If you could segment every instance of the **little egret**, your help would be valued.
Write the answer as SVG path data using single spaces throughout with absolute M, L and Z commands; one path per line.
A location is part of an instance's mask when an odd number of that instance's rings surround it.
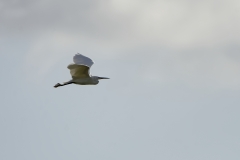
M 74 64 L 71 64 L 67 67 L 70 71 L 72 78 L 73 79 L 67 82 L 62 83 L 64 84 L 57 83 L 54 87 L 56 88 L 60 86 L 64 86 L 70 84 L 87 85 L 97 85 L 101 79 L 108 79 L 110 78 L 94 76 L 90 75 L 90 68 L 94 63 L 91 59 L 83 55 L 78 53 L 73 58 L 73 60 Z

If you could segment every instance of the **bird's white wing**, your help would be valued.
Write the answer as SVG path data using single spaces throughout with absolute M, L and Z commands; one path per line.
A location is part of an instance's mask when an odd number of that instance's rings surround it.
M 84 78 L 90 77 L 89 70 L 90 68 L 87 66 L 74 64 L 70 64 L 69 66 L 68 64 L 68 68 L 70 71 L 70 73 L 73 79 Z
M 70 68 L 70 72 L 71 74 L 73 79 L 81 78 L 85 78 L 90 77 L 90 73 L 89 72 L 90 68 L 94 63 L 91 59 L 78 53 L 79 54 L 76 54 L 73 58 L 73 60 L 75 64 L 70 64 L 68 67 L 69 70 Z
M 88 66 L 90 68 L 94 63 L 91 59 L 83 55 L 78 53 L 79 54 L 76 54 L 73 58 L 73 60 L 75 64 Z

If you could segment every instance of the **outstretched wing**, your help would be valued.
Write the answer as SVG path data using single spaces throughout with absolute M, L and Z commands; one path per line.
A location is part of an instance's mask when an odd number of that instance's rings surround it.
M 91 59 L 85 56 L 82 56 L 84 55 L 77 53 L 79 54 L 76 54 L 73 58 L 74 63 L 78 65 L 82 65 L 87 66 L 90 68 L 94 63 Z
M 73 79 L 81 78 L 85 78 L 90 77 L 89 70 L 91 69 L 87 66 L 74 64 L 70 64 L 69 66 L 68 64 L 68 69 L 70 69 L 70 72 Z
M 85 78 L 90 77 L 90 68 L 94 63 L 91 59 L 78 53 L 79 54 L 76 54 L 73 58 L 74 64 L 70 64 L 68 67 L 69 70 L 70 68 L 70 72 L 71 74 L 73 79 L 81 78 Z

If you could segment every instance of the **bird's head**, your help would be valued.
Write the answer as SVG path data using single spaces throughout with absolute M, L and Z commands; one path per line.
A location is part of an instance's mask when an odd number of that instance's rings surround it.
M 98 84 L 99 82 L 99 80 L 104 79 L 110 79 L 105 77 L 92 76 L 91 78 L 94 84 Z
M 105 79 L 109 79 L 111 78 L 103 77 L 98 77 L 98 80 Z

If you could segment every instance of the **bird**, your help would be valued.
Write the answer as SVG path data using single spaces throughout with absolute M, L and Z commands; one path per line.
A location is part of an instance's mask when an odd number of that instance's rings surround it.
M 103 77 L 93 76 L 90 74 L 90 70 L 91 66 L 95 63 L 91 59 L 79 53 L 77 53 L 73 58 L 73 64 L 69 64 L 67 68 L 70 70 L 70 73 L 72 77 L 72 80 L 62 83 L 63 84 L 57 83 L 54 87 L 56 88 L 62 86 L 68 85 L 70 84 L 87 85 L 97 85 L 101 79 L 109 79 L 111 78 Z

